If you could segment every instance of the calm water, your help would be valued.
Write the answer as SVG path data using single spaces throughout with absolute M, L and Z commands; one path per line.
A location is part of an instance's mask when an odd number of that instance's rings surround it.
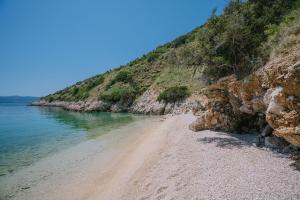
M 120 127 L 145 117 L 140 115 L 113 113 L 78 113 L 69 111 L 65 111 L 59 108 L 53 108 L 31 107 L 24 104 L 16 103 L 0 103 L 0 175 L 2 176 L 13 172 L 20 168 L 27 166 L 48 155 L 62 150 L 71 146 L 87 140 L 95 139 L 99 136 L 108 132 L 113 129 Z

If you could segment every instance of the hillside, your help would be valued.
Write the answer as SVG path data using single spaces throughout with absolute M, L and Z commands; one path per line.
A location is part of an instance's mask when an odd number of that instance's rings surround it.
M 267 62 L 270 54 L 274 52 L 273 48 L 278 42 L 279 24 L 285 21 L 294 20 L 298 13 L 291 14 L 299 5 L 299 0 L 278 0 L 274 1 L 250 0 L 246 2 L 238 1 L 231 1 L 225 9 L 221 16 L 216 16 L 214 9 L 207 23 L 187 34 L 182 36 L 127 64 L 118 68 L 77 83 L 53 94 L 42 98 L 46 103 L 56 102 L 55 105 L 61 104 L 81 102 L 80 107 L 82 106 L 82 102 L 93 102 L 100 101 L 101 105 L 106 104 L 102 109 L 98 106 L 80 110 L 131 111 L 130 106 L 141 103 L 138 99 L 150 98 L 146 96 L 152 96 L 151 102 L 156 102 L 159 95 L 164 96 L 168 95 L 172 97 L 174 101 L 181 100 L 190 95 L 195 95 L 201 92 L 204 87 L 227 75 L 234 74 L 241 78 L 246 76 Z M 149 109 L 133 108 L 133 111 L 142 112 L 153 112 Z M 168 103 L 168 98 L 160 98 L 161 102 Z M 184 94 L 177 97 L 176 93 L 184 91 Z M 78 110 L 78 106 L 73 106 L 75 110 Z M 83 106 L 84 107 L 90 107 L 90 104 Z
M 182 85 L 186 85 L 194 91 L 202 87 L 201 79 L 199 80 L 201 74 L 200 65 L 201 63 L 197 61 L 197 57 L 193 58 L 192 55 L 198 44 L 196 40 L 196 35 L 199 34 L 199 28 L 192 32 L 158 48 L 142 57 L 131 62 L 124 66 L 112 70 L 100 75 L 97 75 L 89 79 L 79 82 L 74 85 L 57 92 L 44 98 L 46 101 L 72 101 L 95 100 L 95 99 L 111 101 L 115 103 L 120 102 L 126 104 L 131 104 L 137 97 L 150 88 L 154 88 L 158 90 L 162 90 L 171 86 Z M 125 103 L 124 99 L 128 99 Z
M 214 129 L 235 132 L 243 132 L 260 133 L 256 144 L 274 147 L 286 147 L 286 141 L 300 147 L 300 80 L 300 0 L 257 0 L 239 1 L 231 1 L 220 16 L 216 16 L 214 10 L 207 23 L 187 34 L 178 38 L 131 62 L 126 65 L 78 83 L 56 93 L 47 96 L 33 105 L 42 106 L 57 106 L 76 111 L 94 111 L 127 112 L 154 114 L 182 113 L 192 111 L 199 119 L 189 126 L 193 130 Z

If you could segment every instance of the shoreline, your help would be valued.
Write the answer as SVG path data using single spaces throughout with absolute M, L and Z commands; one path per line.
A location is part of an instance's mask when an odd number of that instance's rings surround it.
M 273 151 L 256 147 L 255 142 L 255 136 L 250 134 L 241 135 L 210 131 L 202 131 L 198 133 L 194 133 L 188 129 L 188 125 L 195 117 L 189 114 L 169 117 L 165 120 L 156 133 L 149 136 L 144 140 L 140 144 L 125 160 L 125 162 L 111 178 L 110 182 L 105 189 L 96 191 L 88 200 L 102 199 L 106 200 L 123 199 L 127 200 L 138 199 L 223 199 L 300 199 L 300 173 L 294 170 L 289 166 L 292 161 L 284 155 L 275 153 Z
M 122 199 L 126 200 L 139 199 L 295 199 L 300 198 L 300 173 L 289 166 L 292 161 L 282 154 L 277 154 L 269 150 L 255 147 L 255 135 L 240 135 L 209 131 L 193 132 L 187 128 L 196 117 L 188 113 L 183 115 L 168 116 L 164 119 L 160 118 L 133 126 L 118 130 L 124 139 L 115 139 L 115 143 L 110 147 L 118 147 L 102 150 L 96 141 L 86 143 L 68 150 L 45 161 L 44 166 L 48 166 L 48 170 L 38 171 L 44 168 L 41 164 L 35 168 L 27 169 L 27 177 L 37 174 L 36 178 L 30 181 L 31 185 L 22 184 L 24 180 L 26 173 L 19 174 L 18 192 L 10 199 L 32 199 L 79 200 L 83 199 L 94 200 L 100 199 L 107 200 Z M 58 166 L 49 166 L 55 159 Z M 127 136 L 126 132 L 135 131 Z M 105 156 L 101 156 L 105 150 Z
M 161 123 L 159 118 L 147 118 L 142 120 L 136 121 L 111 131 L 93 140 L 85 141 L 79 144 L 45 158 L 29 166 L 19 170 L 12 174 L 0 178 L 0 199 L 20 199 L 24 200 L 28 199 L 86 199 L 100 183 L 97 181 L 103 178 L 118 161 L 132 148 L 130 144 L 137 143 L 148 131 L 148 130 Z

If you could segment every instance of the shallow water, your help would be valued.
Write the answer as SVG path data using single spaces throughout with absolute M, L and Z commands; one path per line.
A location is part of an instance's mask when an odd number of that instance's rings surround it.
M 0 175 L 3 176 L 14 172 L 24 167 L 32 164 L 41 159 L 50 155 L 68 148 L 84 141 L 93 140 L 104 134 L 108 133 L 111 130 L 119 128 L 132 122 L 147 118 L 145 116 L 121 113 L 82 113 L 67 111 L 60 108 L 36 107 L 27 106 L 23 103 L 0 103 Z

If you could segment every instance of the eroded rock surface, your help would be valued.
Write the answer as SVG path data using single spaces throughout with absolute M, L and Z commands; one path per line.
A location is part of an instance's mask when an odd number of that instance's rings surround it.
M 256 128 L 256 130 L 265 134 L 271 129 L 263 131 L 267 125 L 274 130 L 273 135 L 280 137 L 297 146 L 300 146 L 300 44 L 298 43 L 287 54 L 278 56 L 277 58 L 273 59 L 263 67 L 258 70 L 243 80 L 237 80 L 236 76 L 231 76 L 221 79 L 216 83 L 210 86 L 204 91 L 201 103 L 203 109 L 194 113 L 199 116 L 197 121 L 190 125 L 190 128 L 196 131 L 206 129 L 220 129 L 232 131 L 237 130 L 246 130 L 250 128 Z

